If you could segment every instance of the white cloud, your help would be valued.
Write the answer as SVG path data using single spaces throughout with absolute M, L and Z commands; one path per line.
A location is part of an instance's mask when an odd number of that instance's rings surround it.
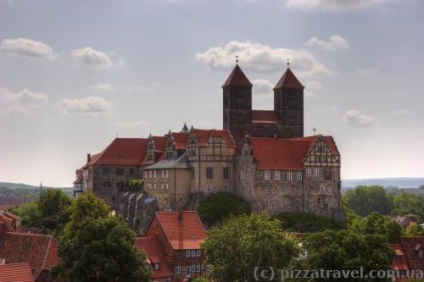
M 120 127 L 127 128 L 145 127 L 148 127 L 150 125 L 147 121 L 143 120 L 137 120 L 139 121 L 129 122 L 116 122 L 114 123 Z
M 51 47 L 46 44 L 41 42 L 23 38 L 16 38 L 14 39 L 3 39 L 0 43 L 0 52 L 10 55 L 14 55 L 16 56 L 33 58 L 48 59 L 55 59 L 56 55 Z
M 370 8 L 387 1 L 388 0 L 286 0 L 286 5 L 287 7 L 306 11 L 311 10 L 318 10 L 326 12 L 340 12 L 352 10 L 358 10 L 363 9 Z
M 378 122 L 376 118 L 377 117 L 367 115 L 358 110 L 354 109 L 346 112 L 343 117 L 343 123 L 358 126 L 371 126 L 377 123 Z
M 332 73 L 324 64 L 320 62 L 309 52 L 303 49 L 293 50 L 295 49 L 275 49 L 265 44 L 246 42 L 232 41 L 221 47 L 211 47 L 203 53 L 198 53 L 194 56 L 196 60 L 205 64 L 212 68 L 225 69 L 233 67 L 235 63 L 235 56 L 239 57 L 241 66 L 246 69 L 263 72 L 270 72 L 281 71 L 285 65 L 288 58 L 296 69 L 297 73 L 301 76 L 331 75 Z
M 99 83 L 94 85 L 90 85 L 89 88 L 94 91 L 101 92 L 117 92 L 115 91 L 122 92 L 136 92 L 155 91 L 157 87 L 151 86 L 153 87 L 137 86 L 123 86 L 115 85 L 108 83 Z
M 327 51 L 346 50 L 350 48 L 348 41 L 342 37 L 338 35 L 334 35 L 330 36 L 329 41 L 323 41 L 316 37 L 313 37 L 308 40 L 304 45 L 306 46 L 319 48 Z
M 355 75 L 365 77 L 370 77 L 374 76 L 377 72 L 377 69 L 375 68 L 363 68 L 365 69 L 360 69 L 355 71 Z
M 0 88 L 0 105 L 1 113 L 6 114 L 14 113 L 23 114 L 32 114 L 40 110 L 44 104 L 46 104 L 48 100 L 48 96 L 46 94 L 38 92 L 33 92 L 27 89 L 20 90 L 19 92 L 13 92 L 6 88 Z
M 74 50 L 72 53 L 73 58 L 79 65 L 87 67 L 102 69 L 109 69 L 115 67 L 125 66 L 126 64 L 125 59 L 119 58 L 113 54 L 107 54 L 91 47 L 86 47 Z
M 307 81 L 305 88 L 305 92 L 304 92 L 306 97 L 311 98 L 315 98 L 319 95 L 317 93 L 322 89 L 322 85 L 320 82 L 314 81 L 309 81 L 308 83 Z
M 107 101 L 101 97 L 89 96 L 89 97 L 77 99 L 64 99 L 58 103 L 58 106 L 67 112 L 72 113 L 76 113 L 92 115 L 99 115 L 108 113 L 112 109 L 112 105 Z
M 274 84 L 273 84 L 269 81 L 265 79 L 257 79 L 252 81 L 251 81 L 253 85 L 253 94 L 254 98 L 265 99 L 272 98 L 273 96 L 273 90 Z

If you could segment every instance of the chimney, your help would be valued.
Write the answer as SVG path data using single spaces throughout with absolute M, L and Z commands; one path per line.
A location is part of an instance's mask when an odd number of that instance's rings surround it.
M 91 154 L 89 153 L 87 153 L 87 163 L 90 162 L 91 158 Z
M 178 221 L 182 222 L 183 220 L 183 209 L 179 209 L 178 217 Z

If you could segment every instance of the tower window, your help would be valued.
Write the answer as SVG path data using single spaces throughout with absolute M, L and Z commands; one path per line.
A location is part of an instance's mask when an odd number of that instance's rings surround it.
M 211 179 L 213 178 L 213 168 L 211 167 L 207 167 L 206 170 L 206 178 Z

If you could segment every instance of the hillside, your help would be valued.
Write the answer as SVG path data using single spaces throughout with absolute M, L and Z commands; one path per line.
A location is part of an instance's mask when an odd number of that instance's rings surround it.
M 342 185 L 343 189 L 354 188 L 357 186 L 367 186 L 376 185 L 386 187 L 410 188 L 418 188 L 424 184 L 424 177 L 398 177 L 394 178 L 384 178 L 362 179 L 350 179 L 342 180 Z

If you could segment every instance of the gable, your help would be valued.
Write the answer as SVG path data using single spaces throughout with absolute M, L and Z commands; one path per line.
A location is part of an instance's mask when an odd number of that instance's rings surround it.
M 335 154 L 335 150 L 329 146 L 328 140 L 325 139 L 320 136 L 318 136 L 312 144 L 304 161 L 304 166 L 340 166 L 340 156 Z

